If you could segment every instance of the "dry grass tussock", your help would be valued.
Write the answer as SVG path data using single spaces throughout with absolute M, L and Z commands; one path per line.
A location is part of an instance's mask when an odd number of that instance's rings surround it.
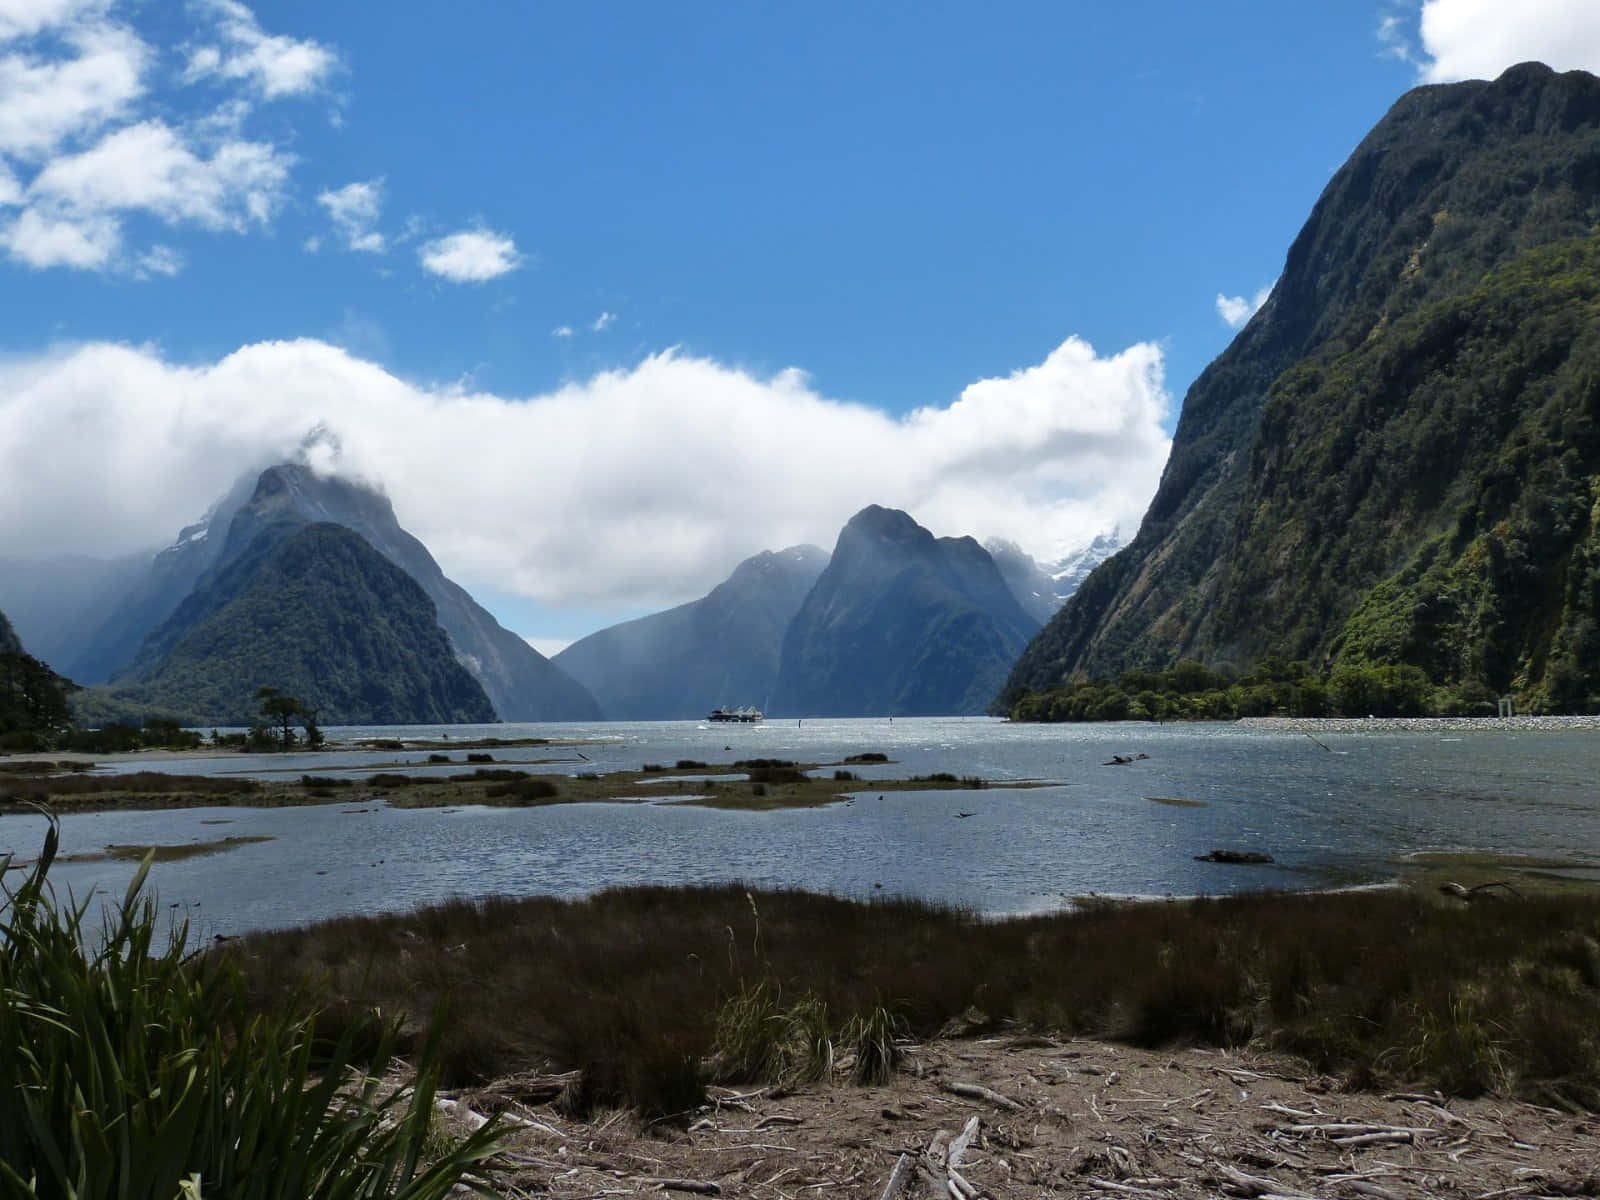
M 1600 1108 L 1600 896 L 1584 891 L 1466 904 L 1422 891 L 1247 896 L 1182 903 L 1096 904 L 1078 913 L 996 921 L 903 899 L 863 903 L 795 891 L 754 892 L 725 887 L 617 889 L 575 902 L 551 899 L 460 901 L 399 916 L 349 919 L 253 937 L 234 947 L 257 1004 L 269 1006 L 301 979 L 321 977 L 334 1000 L 321 1019 L 329 1036 L 369 1011 L 427 1013 L 448 1002 L 441 1061 L 447 1084 L 468 1085 L 520 1072 L 578 1071 L 565 1099 L 572 1113 L 626 1105 L 654 1115 L 693 1111 L 710 1083 L 824 1077 L 836 1067 L 880 1080 L 893 1070 L 903 1040 L 1005 1028 L 1108 1038 L 1136 1046 L 1259 1047 L 1285 1052 L 1353 1087 L 1425 1086 L 1453 1096 L 1516 1095 L 1559 1107 Z

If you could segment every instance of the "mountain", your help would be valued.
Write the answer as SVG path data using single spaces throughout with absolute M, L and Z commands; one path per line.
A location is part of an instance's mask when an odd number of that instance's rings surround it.
M 278 503 L 309 520 L 331 521 L 355 530 L 377 550 L 415 579 L 437 606 L 438 617 L 463 665 L 480 681 L 502 720 L 512 722 L 599 720 L 601 708 L 585 688 L 516 635 L 505 629 L 462 588 L 446 577 L 424 544 L 401 527 L 387 498 L 374 489 L 336 477 L 320 477 L 305 467 L 285 464 L 262 474 L 255 500 L 261 500 L 263 487 L 277 493 Z
M 4 612 L 0 610 L 0 653 L 23 653 L 23 648 L 21 641 Z
M 1115 532 L 1096 536 L 1090 543 L 1053 564 L 1041 565 L 1012 541 L 995 538 L 985 542 L 984 546 L 1022 608 L 1041 625 L 1049 620 L 1075 591 L 1093 568 L 1112 554 L 1117 546 Z
M 167 620 L 221 555 L 228 530 L 236 513 L 248 502 L 255 488 L 254 476 L 242 478 L 198 522 L 183 529 L 174 543 L 134 570 L 118 573 L 115 563 L 101 564 L 108 576 L 98 584 L 108 590 L 88 597 L 89 610 L 76 619 L 77 642 L 72 642 L 73 623 L 56 636 L 68 639 L 59 659 L 62 669 L 77 682 L 88 684 L 106 682 L 131 659 L 148 633 Z M 75 594 L 58 590 L 53 594 L 60 600 L 67 600 Z
M 258 711 L 257 688 L 269 684 L 315 708 L 324 724 L 395 724 L 494 721 L 494 709 L 480 684 L 457 660 L 423 588 L 352 530 L 329 522 L 306 523 L 286 514 L 251 526 L 237 518 L 230 533 L 249 537 L 147 640 L 114 689 L 119 698 L 144 705 L 173 708 L 218 724 L 248 724 Z
M 118 679 L 146 637 L 170 619 L 197 585 L 249 545 L 256 529 L 282 519 L 339 524 L 356 532 L 372 547 L 416 580 L 432 601 L 457 657 L 483 686 L 502 721 L 596 720 L 601 710 L 585 689 L 518 637 L 505 629 L 461 588 L 445 576 L 425 546 L 400 526 L 388 499 L 375 489 L 335 477 L 320 477 L 303 465 L 282 463 L 240 483 L 212 509 L 205 520 L 185 530 L 174 545 L 157 556 L 147 577 L 119 608 L 95 641 L 93 666 Z
M 1600 79 L 1524 63 L 1495 80 L 1419 88 L 1402 97 L 1333 177 L 1294 243 L 1267 303 L 1189 390 L 1159 490 L 1133 543 L 1098 568 L 1028 648 L 998 699 L 1003 709 L 1027 691 L 1186 660 L 1242 669 L 1273 655 L 1314 665 L 1413 664 L 1436 685 L 1479 697 L 1513 690 L 1535 705 L 1569 708 L 1600 692 L 1600 303 Z
M 743 561 L 723 583 L 701 598 L 666 611 L 604 629 L 573 644 L 551 660 L 589 689 L 611 719 L 626 720 L 702 718 L 716 706 L 766 705 L 775 690 L 784 632 L 829 559 L 825 552 L 815 546 L 797 546 L 778 552 L 765 552 Z
M 788 628 L 783 643 L 773 711 L 793 716 L 934 715 L 980 713 L 1039 624 L 1023 611 L 988 553 L 973 538 L 936 538 L 904 512 L 871 506 L 858 513 L 841 531 L 833 554 Z
M 135 587 L 150 567 L 149 557 L 137 556 L 108 559 L 77 555 L 0 557 L 0 604 L 10 615 L 16 631 L 38 657 L 53 664 L 71 664 L 82 654 L 87 636 L 100 628 L 121 599 Z

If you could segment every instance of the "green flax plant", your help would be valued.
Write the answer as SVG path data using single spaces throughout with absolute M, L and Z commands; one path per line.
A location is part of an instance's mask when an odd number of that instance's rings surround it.
M 161 925 L 154 900 L 141 895 L 150 863 L 140 868 L 120 903 L 91 921 L 87 902 L 59 904 L 46 877 L 60 842 L 53 816 L 40 858 L 14 887 L 7 883 L 0 918 L 0 1197 L 88 1200 L 167 1200 L 224 1197 L 242 1200 L 436 1200 L 461 1183 L 490 1196 L 484 1165 L 501 1138 L 496 1122 L 443 1148 L 429 1130 L 434 1108 L 433 1037 L 424 1048 L 413 1082 L 402 1086 L 379 1075 L 397 1049 L 398 1026 L 374 1018 L 331 1043 L 316 1037 L 316 1013 L 305 994 L 266 1013 L 249 1009 L 238 969 L 224 954 L 188 951 L 185 924 Z M 0 878 L 14 870 L 9 856 L 0 861 Z

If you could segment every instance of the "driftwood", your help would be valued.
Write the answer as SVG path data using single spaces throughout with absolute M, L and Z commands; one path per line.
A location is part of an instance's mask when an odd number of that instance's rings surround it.
M 953 1170 L 961 1165 L 967 1150 L 978 1132 L 980 1121 L 979 1117 L 973 1116 L 968 1121 L 961 1134 L 951 1141 L 946 1158 L 948 1167 Z
M 983 1100 L 1008 1111 L 1017 1112 L 1023 1111 L 1023 1106 L 1019 1102 L 981 1085 L 962 1082 L 947 1082 L 942 1085 L 944 1090 L 952 1094 L 971 1099 Z
M 916 1160 L 909 1153 L 901 1153 L 880 1196 L 880 1200 L 893 1200 L 914 1173 Z
M 1502 888 L 1521 899 L 1521 894 L 1507 881 L 1493 881 L 1466 887 L 1456 882 L 1446 882 L 1439 885 L 1439 892 L 1467 901 L 1483 898 L 1488 895 L 1488 889 Z

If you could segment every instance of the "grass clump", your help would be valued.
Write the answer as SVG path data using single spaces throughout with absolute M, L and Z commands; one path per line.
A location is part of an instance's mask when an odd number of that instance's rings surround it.
M 40 857 L 16 888 L 8 887 L 0 932 L 0 1191 L 7 1195 L 168 1200 L 180 1196 L 248 1196 L 262 1199 L 441 1200 L 459 1183 L 487 1184 L 480 1165 L 495 1150 L 500 1132 L 495 1122 L 447 1148 L 428 1144 L 437 1071 L 427 1042 L 413 1084 L 395 1088 L 358 1066 L 358 1046 L 381 1068 L 398 1049 L 398 1028 L 368 1015 L 331 1040 L 318 1038 L 317 1014 L 299 991 L 267 1009 L 252 1009 L 237 966 L 228 958 L 185 950 L 186 926 L 160 927 L 155 902 L 140 895 L 149 864 L 137 873 L 123 900 L 98 922 L 87 919 L 87 905 L 60 906 L 46 880 L 60 841 L 53 818 Z
M 797 783 L 805 781 L 807 777 L 804 773 L 792 767 L 778 766 L 748 768 L 748 779 L 753 783 L 770 784 Z
M 519 805 L 530 805 L 557 799 L 560 795 L 560 790 L 554 782 L 546 778 L 523 775 L 519 775 L 513 780 L 491 784 L 484 790 L 486 798 Z

